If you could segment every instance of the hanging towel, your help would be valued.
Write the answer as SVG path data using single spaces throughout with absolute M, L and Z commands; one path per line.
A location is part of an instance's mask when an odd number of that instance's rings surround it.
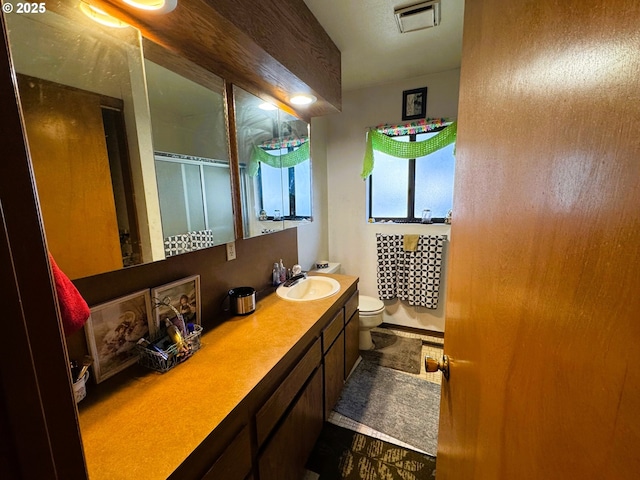
M 55 262 L 51 254 L 49 252 L 49 259 L 55 283 L 56 291 L 64 329 L 65 335 L 70 335 L 80 329 L 85 323 L 90 315 L 90 310 L 87 304 L 74 285 L 70 280 L 60 269 Z
M 381 300 L 390 300 L 397 298 L 397 266 L 398 254 L 403 244 L 401 235 L 391 235 L 376 233 L 377 249 L 377 279 L 378 295 Z
M 434 309 L 437 308 L 439 292 L 441 267 L 445 236 L 420 236 L 417 247 L 415 252 L 400 252 L 400 257 L 398 261 L 398 271 L 397 276 L 398 280 L 397 293 L 398 298 L 406 301 L 411 305 L 420 306 Z
M 420 306 L 437 309 L 444 244 L 447 236 L 420 236 L 415 251 L 405 251 L 403 235 L 391 235 L 377 234 L 378 272 L 378 294 L 380 299 L 387 300 L 398 298 L 406 301 L 413 306 Z
M 403 243 L 404 251 L 411 252 L 415 252 L 417 248 L 418 242 L 420 235 L 416 234 L 411 234 L 409 235 L 405 234 L 404 237 Z

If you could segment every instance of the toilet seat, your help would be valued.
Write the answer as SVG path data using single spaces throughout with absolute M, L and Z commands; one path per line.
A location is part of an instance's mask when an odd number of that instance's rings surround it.
M 360 295 L 359 298 L 359 305 L 358 307 L 360 316 L 373 316 L 382 313 L 385 309 L 384 303 L 380 300 L 376 298 L 368 296 Z

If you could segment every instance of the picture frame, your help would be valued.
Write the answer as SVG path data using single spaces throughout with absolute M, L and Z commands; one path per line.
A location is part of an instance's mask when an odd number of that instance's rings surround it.
M 151 312 L 150 290 L 146 289 L 95 306 L 90 309 L 91 314 L 85 325 L 88 349 L 93 359 L 92 367 L 95 381 L 99 383 L 132 365 L 138 360 L 139 354 L 136 345 L 140 338 L 149 336 L 152 332 L 152 328 L 150 324 Z
M 423 87 L 410 90 L 403 91 L 402 116 L 402 121 L 426 118 L 427 96 L 427 87 Z
M 201 324 L 200 275 L 194 275 L 160 286 L 156 287 L 151 290 L 151 298 L 153 306 L 153 331 L 157 332 L 164 327 L 164 319 L 167 318 L 173 323 L 181 329 L 183 325 L 179 325 L 174 311 L 168 306 L 158 302 L 168 301 L 175 309 L 183 315 L 185 323 Z

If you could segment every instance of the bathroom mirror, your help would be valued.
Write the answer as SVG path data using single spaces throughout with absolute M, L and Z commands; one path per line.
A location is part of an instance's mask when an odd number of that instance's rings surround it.
M 225 111 L 226 105 L 224 80 L 183 59 L 176 59 L 173 55 L 148 41 L 144 41 L 145 67 L 153 136 L 154 154 L 165 254 L 170 256 L 233 241 L 235 237 L 227 129 Z M 181 69 L 179 74 L 170 69 Z
M 248 238 L 312 222 L 311 165 L 309 124 L 234 85 L 234 96 L 240 177 L 244 237 Z
M 18 82 L 20 100 L 48 246 L 58 265 L 72 279 L 80 278 L 166 258 L 166 237 L 181 237 L 171 255 L 227 242 L 234 239 L 222 80 L 209 78 L 205 87 L 170 71 L 170 66 L 148 60 L 149 84 L 148 88 L 139 31 L 126 25 L 116 28 L 99 25 L 81 12 L 79 2 L 64 1 L 47 6 L 47 12 L 5 16 L 12 59 Z M 159 190 L 166 193 L 167 185 L 182 194 L 184 216 L 189 216 L 189 223 L 172 222 L 180 212 L 175 208 L 167 228 L 163 227 L 163 197 L 159 197 Z M 186 113 L 185 108 L 205 105 L 215 111 L 206 116 L 201 110 Z M 170 160 L 162 164 L 162 177 L 157 179 L 158 154 Z M 168 105 L 178 103 L 184 107 L 180 114 L 170 111 Z M 211 128 L 210 134 L 195 131 Z M 173 179 L 176 164 L 180 173 Z M 162 131 L 153 137 L 154 128 Z

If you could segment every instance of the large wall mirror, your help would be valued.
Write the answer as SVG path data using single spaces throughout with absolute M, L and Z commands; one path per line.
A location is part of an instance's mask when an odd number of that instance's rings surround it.
M 248 238 L 296 226 L 312 221 L 311 165 L 309 124 L 302 120 L 268 103 L 234 85 L 234 95 L 240 178 L 244 237 Z
M 115 28 L 100 25 L 81 13 L 78 2 L 65 1 L 47 6 L 45 13 L 5 15 L 13 64 L 18 82 L 20 100 L 49 251 L 70 278 L 75 279 L 162 259 L 173 255 L 228 242 L 234 237 L 223 80 L 201 72 L 197 79 L 184 77 L 185 60 L 174 70 L 169 54 L 161 63 L 162 54 L 145 60 L 139 31 L 131 27 Z
M 177 58 L 145 39 L 144 43 L 145 67 L 153 136 L 154 156 L 165 250 L 165 255 L 170 256 L 233 241 L 235 239 L 227 128 L 225 111 L 226 105 L 224 80 L 185 60 Z

